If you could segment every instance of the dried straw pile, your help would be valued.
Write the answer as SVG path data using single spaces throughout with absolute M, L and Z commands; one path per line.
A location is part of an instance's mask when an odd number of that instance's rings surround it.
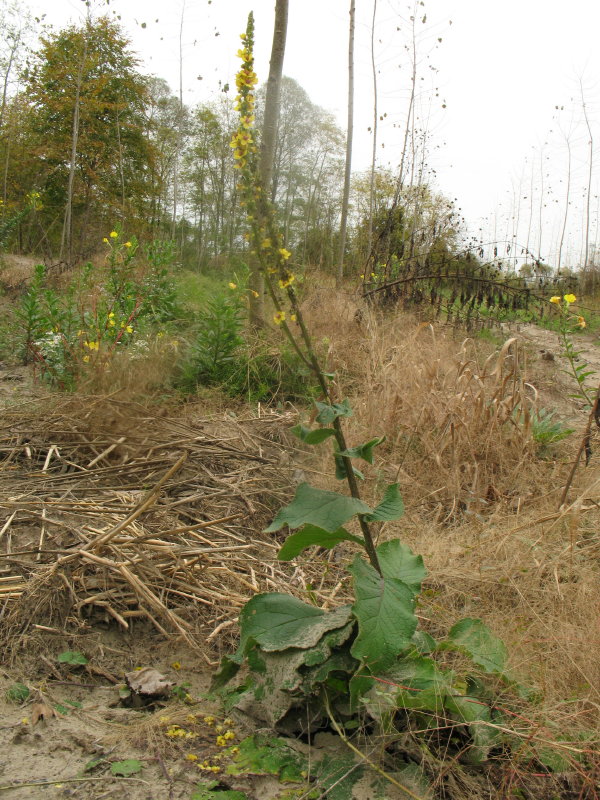
M 92 622 L 113 620 L 124 629 L 130 628 L 135 618 L 146 618 L 161 633 L 178 635 L 194 648 L 234 623 L 241 606 L 257 591 L 286 590 L 301 585 L 302 576 L 286 574 L 276 560 L 277 543 L 260 533 L 273 511 L 294 491 L 277 440 L 290 423 L 289 414 L 274 414 L 240 421 L 232 418 L 209 421 L 190 414 L 186 420 L 161 417 L 143 407 L 114 399 L 92 397 L 31 404 L 5 414 L 0 433 L 0 634 L 8 646 L 42 631 L 84 632 Z

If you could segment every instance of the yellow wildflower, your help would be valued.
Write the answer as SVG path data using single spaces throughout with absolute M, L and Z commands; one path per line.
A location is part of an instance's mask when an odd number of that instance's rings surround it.
M 271 239 L 269 238 L 265 238 L 261 243 L 261 248 L 266 249 L 270 248 L 271 246 Z
M 108 326 L 110 327 L 114 327 L 116 324 L 114 320 L 113 319 L 109 319 L 108 322 Z
M 290 273 L 288 273 L 285 277 L 279 280 L 279 284 L 280 288 L 286 288 L 291 285 L 295 279 L 294 275 Z
M 177 661 L 171 664 L 172 669 L 176 670 L 180 670 L 181 668 L 181 663 Z
M 217 773 L 221 771 L 221 767 L 216 765 L 214 765 L 209 768 L 213 773 Z
M 361 274 L 360 277 L 361 280 L 364 280 L 365 276 L 364 274 Z
M 227 742 L 227 740 L 224 735 L 220 735 L 216 737 L 216 744 L 221 747 L 222 747 L 226 746 Z
M 223 721 L 226 726 L 231 727 L 234 725 L 234 720 L 233 720 L 230 718 L 225 718 L 224 721 Z
M 128 333 L 133 333 L 133 327 L 131 325 L 127 325 L 125 329 Z
M 296 322 L 297 320 L 297 318 L 295 314 L 292 314 L 290 317 L 290 318 L 292 322 Z
M 109 241 L 107 237 L 103 237 L 103 243 L 109 243 Z
M 84 355 L 83 357 L 83 361 L 87 363 L 90 361 L 90 356 L 88 355 Z
M 214 716 L 207 716 L 203 718 L 204 723 L 210 726 L 213 726 L 215 722 L 216 721 Z
M 188 753 L 185 758 L 187 759 L 185 760 L 191 761 L 193 762 L 198 760 L 198 756 L 197 755 L 192 753 Z
M 586 327 L 586 322 L 584 318 L 585 317 L 579 316 L 577 318 L 577 326 L 583 329 L 584 328 Z
M 291 257 L 291 252 L 284 248 L 280 248 L 278 251 L 283 260 L 286 261 Z
M 114 318 L 115 314 L 112 310 L 110 313 L 109 311 L 108 318 L 110 319 Z
M 223 739 L 228 740 L 234 739 L 236 734 L 232 731 L 231 730 L 227 730 L 223 736 Z
M 574 294 L 570 293 L 564 295 L 564 299 L 568 304 L 572 304 L 576 301 L 576 297 Z
M 561 301 L 561 297 L 559 296 L 555 296 L 551 297 L 549 302 L 555 304 L 559 304 Z
M 239 752 L 239 747 L 235 746 L 228 751 L 232 754 L 238 754 Z
M 119 235 L 118 232 L 113 230 L 109 233 L 110 238 L 114 239 L 118 238 Z
M 259 296 L 259 293 L 254 290 L 251 290 L 252 295 L 256 298 L 260 297 Z
M 85 343 L 84 341 L 84 346 L 91 350 L 98 350 L 99 348 L 99 342 L 94 341 L 90 342 L 86 341 Z
M 275 313 L 273 318 L 275 323 L 279 325 L 284 321 L 286 317 L 285 312 L 281 311 L 279 311 Z
M 233 290 L 237 289 L 237 284 L 236 284 L 233 282 L 229 282 L 228 284 L 229 288 Z
M 132 247 L 132 245 L 131 241 L 128 241 L 124 243 L 124 245 L 127 249 L 128 248 Z

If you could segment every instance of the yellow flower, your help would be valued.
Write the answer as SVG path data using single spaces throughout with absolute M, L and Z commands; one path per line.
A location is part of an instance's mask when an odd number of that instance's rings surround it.
M 229 288 L 233 290 L 237 289 L 237 284 L 236 284 L 233 282 L 229 282 L 228 284 Z
M 215 722 L 215 717 L 213 716 L 207 716 L 203 718 L 204 723 L 210 726 L 213 726 Z
M 289 285 L 293 283 L 295 279 L 295 276 L 290 273 L 289 272 L 286 276 L 279 281 L 279 287 L 282 289 L 286 289 Z
M 364 274 L 361 274 L 360 277 L 361 280 L 364 280 L 365 276 Z
M 251 290 L 252 295 L 256 298 L 260 297 L 259 296 L 259 293 L 254 290 Z
M 270 248 L 271 246 L 271 239 L 269 238 L 265 238 L 261 243 L 261 248 L 266 249 Z
M 94 341 L 90 342 L 86 341 L 85 343 L 84 341 L 84 346 L 91 350 L 98 350 L 99 348 L 99 342 Z
M 286 261 L 291 257 L 291 252 L 284 248 L 280 248 L 278 251 L 283 260 Z
M 236 733 L 230 730 L 227 730 L 223 736 L 224 740 L 230 740 L 235 738 Z
M 109 319 L 110 319 L 114 318 L 115 314 L 112 310 L 108 315 Z
M 115 322 L 113 319 L 109 319 L 108 322 L 109 327 L 114 327 L 116 323 Z
M 110 238 L 114 239 L 118 238 L 119 235 L 118 232 L 113 230 L 109 233 Z
M 279 325 L 284 321 L 286 317 L 285 312 L 281 311 L 279 311 L 275 313 L 273 318 L 275 323 Z
M 171 664 L 172 669 L 176 670 L 180 670 L 181 668 L 181 663 L 177 661 Z
M 561 297 L 559 296 L 555 296 L 551 297 L 549 302 L 555 304 L 559 304 L 561 301 Z
M 226 726 L 231 727 L 234 725 L 234 720 L 233 720 L 230 718 L 225 718 L 224 721 L 223 721 Z
M 296 322 L 297 320 L 297 318 L 295 314 L 292 314 L 290 317 L 290 318 L 292 322 Z
M 190 753 L 189 752 L 186 756 L 186 760 L 191 761 L 193 762 L 198 760 L 198 756 L 194 754 Z
M 104 242 L 102 243 L 109 243 L 109 241 L 107 237 L 104 237 L 102 241 Z
M 227 742 L 227 740 L 224 735 L 220 735 L 216 737 L 216 744 L 221 747 L 222 747 L 226 746 Z
M 124 243 L 124 246 L 128 248 L 132 247 L 132 243 L 129 241 L 128 241 Z
M 131 325 L 127 325 L 125 330 L 129 333 L 133 333 L 133 327 Z
M 584 318 L 585 317 L 579 316 L 577 318 L 577 326 L 583 329 L 584 328 L 586 327 L 586 322 Z
M 571 304 L 575 302 L 576 300 L 576 296 L 572 293 L 564 295 L 564 299 L 567 303 Z
M 88 355 L 84 355 L 83 357 L 83 361 L 87 363 L 90 361 L 90 356 Z

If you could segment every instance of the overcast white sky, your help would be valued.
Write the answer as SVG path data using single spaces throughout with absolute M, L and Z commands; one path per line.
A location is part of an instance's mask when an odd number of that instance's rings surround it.
M 589 138 L 582 125 L 579 79 L 583 81 L 590 120 L 600 142 L 600 0 L 448 0 L 425 0 L 426 23 L 417 25 L 422 90 L 437 89 L 420 109 L 428 118 L 432 166 L 436 169 L 438 188 L 457 202 L 473 231 L 482 225 L 484 235 L 514 233 L 510 217 L 520 203 L 518 239 L 528 236 L 533 246 L 540 202 L 543 208 L 543 255 L 555 249 L 564 210 L 564 186 L 567 154 L 557 117 L 572 132 L 573 188 L 569 223 L 571 260 L 576 259 L 581 233 Z M 117 13 L 149 71 L 167 79 L 175 90 L 179 82 L 179 25 L 183 11 L 184 101 L 192 103 L 208 99 L 219 89 L 219 81 L 233 83 L 240 32 L 244 30 L 248 11 L 253 10 L 256 18 L 256 65 L 260 80 L 267 78 L 275 0 L 184 0 L 140 0 L 94 0 L 95 12 Z M 346 121 L 348 25 L 349 0 L 290 0 L 290 14 L 284 72 L 298 81 L 316 103 L 334 112 L 343 128 Z M 379 73 L 380 112 L 388 114 L 381 127 L 380 163 L 396 165 L 409 87 L 410 65 L 404 48 L 409 34 L 408 19 L 413 3 L 406 0 L 378 0 L 375 58 Z M 372 113 L 372 84 L 370 34 L 373 0 L 357 0 L 356 63 L 355 168 L 366 168 L 370 162 Z M 83 0 L 23 0 L 33 11 L 58 27 L 85 14 Z M 536 207 L 529 225 L 531 196 Z

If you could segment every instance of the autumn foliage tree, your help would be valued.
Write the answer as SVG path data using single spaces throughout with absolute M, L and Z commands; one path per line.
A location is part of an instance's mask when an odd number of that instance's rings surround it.
M 156 191 L 155 173 L 151 169 L 154 158 L 154 149 L 146 130 L 147 80 L 137 70 L 138 63 L 119 27 L 106 16 L 79 26 L 73 26 L 43 36 L 32 67 L 27 74 L 27 107 L 24 121 L 31 149 L 29 155 L 32 181 L 43 196 L 45 223 L 55 248 L 61 231 L 65 207 L 72 200 L 68 237 L 75 244 L 74 251 L 81 256 L 90 250 L 90 235 L 95 242 L 102 226 L 114 225 L 116 220 L 126 220 L 130 230 L 140 226 L 148 214 L 152 191 Z

